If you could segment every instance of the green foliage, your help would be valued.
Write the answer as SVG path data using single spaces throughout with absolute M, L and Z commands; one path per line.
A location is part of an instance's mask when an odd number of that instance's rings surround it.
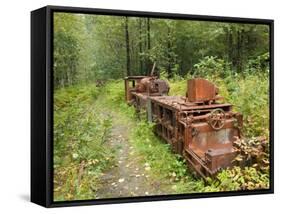
M 243 131 L 245 135 L 250 137 L 255 136 L 259 136 L 264 135 L 268 137 L 269 133 L 269 82 L 268 75 L 259 75 L 248 75 L 244 78 L 237 77 L 232 80 L 236 81 L 231 84 L 226 85 L 227 88 L 229 88 L 229 96 L 227 100 L 235 105 L 235 109 L 243 114 L 244 127 Z M 234 89 L 234 85 L 236 82 L 238 86 Z
M 213 180 L 209 179 L 208 184 L 204 191 L 212 191 L 210 192 L 219 191 L 232 191 L 245 190 L 264 189 L 268 189 L 269 187 L 269 174 L 260 172 L 256 168 L 252 167 L 245 167 L 245 169 L 241 169 L 240 167 L 235 167 L 232 169 L 228 169 L 224 170 L 218 174 L 215 180 Z
M 54 18 L 54 76 L 56 88 L 79 83 L 89 83 L 101 79 L 122 78 L 127 75 L 142 75 L 150 73 L 151 66 L 155 61 L 159 70 L 167 74 L 170 79 L 185 77 L 188 73 L 198 75 L 209 75 L 214 72 L 223 78 L 231 74 L 242 73 L 246 74 L 260 72 L 268 69 L 269 35 L 269 27 L 264 25 L 207 22 L 143 18 L 128 17 L 129 50 L 127 50 L 125 35 L 125 18 L 116 16 L 87 15 L 62 13 L 55 13 Z M 127 74 L 126 68 L 129 53 L 130 69 Z
M 174 96 L 186 96 L 187 84 L 187 80 L 175 81 L 171 81 L 170 79 L 169 83 L 170 87 L 169 95 Z
M 117 110 L 121 112 L 128 118 L 133 119 L 135 120 L 136 118 L 135 110 L 133 106 L 128 106 L 128 105 L 125 100 L 125 94 L 124 81 L 122 80 L 112 80 L 108 82 L 104 88 L 102 94 L 104 101 L 108 104 L 110 104 L 109 108 L 114 108 L 115 111 L 118 111 Z
M 267 52 L 263 54 L 258 56 L 255 58 L 249 60 L 246 68 L 244 72 L 245 72 L 245 74 L 249 73 L 253 74 L 257 74 L 261 72 L 262 70 L 264 73 L 268 73 L 269 71 L 269 62 L 268 64 L 269 58 L 269 52 Z
M 98 114 L 93 107 L 96 98 L 100 92 L 93 86 L 77 86 L 56 90 L 54 96 L 54 170 L 55 174 L 54 179 L 54 200 L 93 199 L 100 174 L 112 164 L 113 156 L 112 151 L 107 147 L 104 144 L 111 128 L 111 119 Z
M 144 161 L 150 163 L 150 167 L 155 168 L 156 175 L 162 177 L 160 176 L 167 177 L 173 177 L 177 180 L 182 178 L 186 173 L 187 170 L 184 164 L 184 161 L 172 154 L 169 145 L 163 142 L 158 138 L 157 138 L 153 132 L 153 124 L 149 124 L 143 121 L 140 121 L 137 126 L 132 133 L 132 142 L 138 149 L 141 154 L 145 154 L 145 158 Z
M 216 57 L 210 56 L 206 56 L 198 63 L 194 65 L 194 71 L 193 76 L 195 77 L 199 77 L 211 75 L 215 77 L 216 76 L 222 78 L 228 77 L 231 73 L 229 66 L 229 63 L 227 63 L 223 60 Z
M 80 50 L 81 49 L 80 44 L 78 38 L 79 29 L 77 28 L 79 21 L 77 17 L 73 15 L 67 14 L 63 14 L 59 13 L 54 16 L 54 79 L 55 87 L 61 86 L 65 86 L 73 84 L 76 82 L 77 76 L 78 59 Z

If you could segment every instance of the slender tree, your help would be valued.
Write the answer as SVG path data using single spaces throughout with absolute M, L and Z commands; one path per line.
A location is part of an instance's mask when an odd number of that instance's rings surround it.
M 143 51 L 143 47 L 142 34 L 142 18 L 139 18 L 139 53 L 140 55 Z M 139 57 L 139 65 L 140 71 L 143 75 L 143 61 L 141 57 Z
M 147 52 L 149 52 L 151 48 L 151 40 L 150 36 L 151 38 L 150 31 L 150 18 L 147 18 Z M 151 64 L 149 58 L 147 58 L 146 67 L 146 72 L 148 76 L 150 72 L 149 70 L 150 64 Z
M 127 76 L 131 75 L 130 68 L 131 70 L 130 66 L 131 68 L 130 63 L 130 48 L 129 35 L 128 22 L 128 18 L 126 15 L 125 20 L 125 35 L 126 51 L 126 60 L 127 60 L 126 64 L 127 72 Z
M 169 25 L 168 27 L 168 31 L 167 46 L 167 68 L 168 76 L 171 77 L 172 75 L 171 57 L 172 50 L 171 49 L 172 44 L 171 43 L 171 29 Z

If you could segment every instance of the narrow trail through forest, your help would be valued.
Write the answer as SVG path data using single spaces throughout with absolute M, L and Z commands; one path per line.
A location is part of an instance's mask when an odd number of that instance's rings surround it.
M 129 138 L 130 132 L 134 127 L 133 122 L 126 118 L 117 110 L 116 111 L 104 106 L 108 106 L 103 104 L 102 113 L 103 115 L 106 111 L 106 117 L 111 117 L 112 121 L 112 128 L 109 136 L 106 142 L 107 145 L 112 148 L 115 152 L 115 164 L 107 171 L 103 175 L 100 180 L 100 185 L 96 194 L 96 198 L 111 198 L 128 197 L 137 196 L 156 195 L 167 194 L 167 188 L 165 191 L 159 183 L 151 181 L 149 173 L 150 167 L 148 163 L 141 163 L 140 159 L 141 157 L 137 155 L 134 147 L 130 145 Z

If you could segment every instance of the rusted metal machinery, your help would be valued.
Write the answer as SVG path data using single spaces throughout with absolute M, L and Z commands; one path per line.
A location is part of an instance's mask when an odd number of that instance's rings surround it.
M 130 76 L 125 78 L 125 93 L 126 100 L 129 104 L 133 104 L 135 106 L 138 111 L 142 109 L 146 109 L 146 106 L 148 97 L 160 96 L 167 95 L 169 91 L 169 86 L 167 82 L 163 80 L 159 80 L 157 76 Z
M 147 113 L 148 119 L 156 124 L 155 129 L 156 134 L 161 137 L 172 146 L 173 150 L 184 157 L 188 163 L 198 174 L 204 178 L 213 176 L 220 170 L 233 165 L 233 160 L 236 154 L 233 144 L 234 140 L 241 137 L 242 119 L 242 114 L 232 112 L 232 105 L 227 103 L 223 103 L 223 98 L 218 95 L 219 90 L 215 85 L 208 81 L 200 78 L 192 79 L 187 82 L 187 93 L 185 97 L 177 96 L 167 96 L 169 86 L 165 81 L 152 77 L 139 77 L 129 77 L 125 78 L 126 99 L 129 103 L 134 103 L 138 110 L 140 108 L 146 109 Z M 132 83 L 132 87 L 129 87 L 129 81 L 136 81 Z

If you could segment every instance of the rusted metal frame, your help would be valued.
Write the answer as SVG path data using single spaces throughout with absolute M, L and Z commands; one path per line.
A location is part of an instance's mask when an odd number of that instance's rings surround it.
M 161 106 L 170 110 L 178 110 L 178 109 L 165 103 L 161 102 L 160 103 L 157 99 L 157 101 L 154 99 L 155 102 L 159 103 L 160 106 L 161 104 Z M 163 98 L 165 98 L 164 96 Z
M 214 150 L 215 154 L 210 154 L 208 151 L 205 155 L 205 159 L 207 164 L 207 166 L 211 172 L 215 173 L 221 169 L 221 168 L 225 166 L 222 165 L 226 164 L 230 167 L 232 164 L 231 165 L 231 160 L 233 160 L 235 156 L 236 152 L 233 149 L 227 152 L 217 152 L 221 150 Z M 210 161 L 208 163 L 207 161 L 208 157 L 210 157 Z M 218 167 L 219 166 L 221 167 Z
M 164 133 L 161 133 L 160 136 L 170 144 L 173 145 L 173 144 L 172 140 L 167 137 L 166 137 Z
M 192 127 L 199 129 L 198 131 L 201 132 L 211 132 L 215 130 L 211 129 L 213 128 L 209 126 L 208 122 L 201 122 L 203 123 L 192 124 Z M 227 119 L 225 123 L 223 128 L 221 129 L 234 128 L 235 128 L 234 125 L 235 120 L 233 119 Z
M 163 109 L 163 119 L 159 119 L 158 117 L 157 124 L 157 125 L 161 125 L 162 129 L 160 133 L 159 134 L 159 129 L 157 130 L 159 135 L 170 144 L 171 144 L 174 150 L 178 150 L 177 149 L 177 138 L 172 134 L 176 132 L 175 129 L 175 127 L 171 125 L 172 121 L 171 122 L 169 117 L 168 119 L 168 115 L 167 110 L 172 112 L 170 113 L 173 114 L 173 111 L 162 106 L 158 105 L 158 106 L 156 105 L 157 109 L 158 108 L 162 107 Z M 177 152 L 179 151 L 175 151 Z
M 194 93 L 194 100 L 190 103 L 187 96 L 184 100 L 178 97 L 156 97 L 160 94 L 156 92 L 158 88 L 152 81 L 151 83 L 152 78 L 146 76 L 146 80 L 137 79 L 144 84 L 143 93 L 137 93 L 133 92 L 137 101 L 137 106 L 141 108 L 146 101 L 147 97 L 151 97 L 152 110 L 153 114 L 153 121 L 156 121 L 156 133 L 172 146 L 173 150 L 179 153 L 183 153 L 191 167 L 204 178 L 214 175 L 220 167 L 225 167 L 229 165 L 229 160 L 234 153 L 231 149 L 232 143 L 232 138 L 237 135 L 240 136 L 240 128 L 242 124 L 242 120 L 241 115 L 231 112 L 233 105 L 227 104 L 212 103 L 216 100 L 222 98 L 217 96 L 217 90 L 215 86 L 209 82 L 201 79 L 193 80 L 196 86 L 198 85 L 200 91 L 195 91 L 198 87 L 191 87 Z M 229 137 L 224 139 L 230 142 L 225 145 L 218 146 L 216 143 L 216 135 L 210 145 L 209 144 L 196 146 L 197 140 L 200 144 L 200 138 L 195 139 L 193 135 L 193 129 L 197 129 L 197 133 L 214 132 L 224 129 L 231 129 Z M 214 149 L 212 153 L 208 152 L 208 148 Z M 214 109 L 223 109 L 223 111 L 214 111 Z M 213 91 L 206 90 L 205 86 Z M 218 150 L 225 148 L 225 151 L 220 151 Z M 219 126 L 215 126 L 219 120 Z M 234 124 L 238 122 L 238 127 Z M 226 162 L 222 159 L 225 158 Z
M 184 111 L 186 115 L 188 114 L 192 114 L 192 115 L 196 113 L 200 114 L 206 112 L 204 113 L 208 112 L 206 113 L 213 112 L 211 111 L 215 109 L 202 109 L 204 110 L 199 109 L 197 110 L 188 110 L 180 111 L 183 113 Z M 224 113 L 226 114 L 226 115 L 230 117 L 235 116 L 235 113 L 234 113 L 230 111 Z M 206 114 L 203 116 L 207 116 L 206 117 L 210 115 L 211 114 Z M 199 116 L 193 116 L 194 118 Z
M 186 140 L 187 140 L 186 134 L 187 124 L 179 120 L 179 113 L 177 110 L 175 113 L 177 127 L 176 128 L 176 139 L 179 143 L 181 140 L 182 144 L 182 149 L 184 149 Z M 180 135 L 178 134 L 180 131 Z M 182 124 L 182 128 L 181 126 Z M 183 131 L 183 135 L 182 134 Z M 182 129 L 183 127 L 183 130 Z M 182 154 L 182 151 L 181 152 Z
M 128 80 L 134 80 L 141 79 L 146 77 L 148 76 L 128 76 L 123 79 Z
M 202 166 L 205 170 L 207 172 L 211 175 L 215 173 L 216 172 L 211 171 L 206 164 L 205 161 L 204 161 L 196 154 L 190 149 L 186 149 L 185 151 L 189 153 L 198 163 L 200 166 L 201 164 L 201 168 Z
M 187 108 L 187 110 L 196 110 L 203 109 L 201 110 L 206 109 L 212 109 L 219 108 L 230 107 L 230 109 L 233 105 L 226 103 L 228 104 L 218 104 L 204 105 L 200 105 L 188 106 L 183 103 L 184 104 L 180 104 L 186 106 Z
M 195 172 L 199 174 L 202 178 L 206 180 L 208 176 L 207 176 L 204 174 L 198 169 L 197 169 L 196 165 L 192 162 L 193 161 L 188 158 L 190 157 L 185 156 L 185 158 L 188 162 L 191 167 L 192 167 Z M 199 167 L 201 167 L 200 165 Z
M 188 161 L 193 167 L 197 173 L 199 173 L 205 180 L 208 176 L 212 176 L 214 173 L 208 169 L 208 168 L 205 163 L 204 163 L 200 157 L 199 157 L 194 153 L 190 150 L 189 149 L 185 149 L 184 152 L 185 157 Z M 209 173 L 207 174 L 205 174 L 197 167 L 196 166 L 193 162 L 188 156 L 186 156 L 185 152 L 187 153 L 196 161 L 200 168 L 204 168 L 205 172 Z
M 175 132 L 175 128 L 176 127 L 172 126 L 173 122 L 172 119 L 173 121 L 173 111 L 174 110 L 170 109 L 163 107 L 163 119 L 159 121 L 167 130 L 167 138 L 171 140 L 171 142 L 176 141 L 173 138 L 173 134 L 171 133 Z

